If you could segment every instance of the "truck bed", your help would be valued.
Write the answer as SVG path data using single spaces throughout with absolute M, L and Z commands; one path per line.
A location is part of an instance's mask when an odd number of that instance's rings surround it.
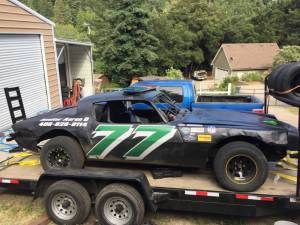
M 179 189 L 198 190 L 202 190 L 220 192 L 228 192 L 220 187 L 216 182 L 213 175 L 210 171 L 183 172 L 183 177 L 174 177 L 159 179 L 154 179 L 150 171 L 151 170 L 143 170 L 151 186 L 155 188 L 172 188 Z M 22 166 L 14 165 L 0 171 L 0 179 L 27 180 L 33 181 L 37 181 L 43 172 L 43 168 L 39 165 L 33 166 Z M 276 183 L 274 183 L 274 175 L 270 174 L 265 184 L 253 194 L 266 194 L 275 196 L 279 195 L 286 196 L 294 196 L 295 194 L 296 185 L 288 182 L 284 180 L 280 180 Z M 124 169 L 120 168 L 113 168 L 105 166 L 106 167 L 86 167 L 86 169 L 90 170 L 111 171 L 115 170 L 134 171 L 141 169 L 128 168 Z M 33 159 L 39 156 L 34 156 L 28 159 Z M 2 153 L 1 152 L 0 157 L 1 158 Z

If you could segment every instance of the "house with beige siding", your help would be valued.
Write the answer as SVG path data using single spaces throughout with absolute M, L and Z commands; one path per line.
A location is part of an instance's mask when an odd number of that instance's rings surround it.
M 79 43 L 74 43 L 70 41 L 59 41 L 57 44 L 54 35 L 54 23 L 48 19 L 16 0 L 0 0 L 0 130 L 10 127 L 12 123 L 12 118 L 11 111 L 8 106 L 8 101 L 6 96 L 4 90 L 8 88 L 18 88 L 20 91 L 27 119 L 42 112 L 63 106 L 63 98 L 62 89 L 66 88 L 69 91 L 72 87 L 73 79 L 83 78 L 85 85 L 83 95 L 89 95 L 93 94 L 92 65 L 91 44 Z M 58 59 L 58 53 L 65 56 L 64 63 L 66 74 L 60 74 Z M 62 46 L 65 51 L 58 52 L 57 45 Z M 62 79 L 68 80 L 64 87 L 61 83 Z M 15 111 L 16 118 L 21 112 Z M 15 102 L 12 104 L 19 104 Z
M 280 49 L 276 43 L 237 43 L 235 44 L 222 44 L 215 56 L 211 64 L 213 68 L 213 75 L 216 80 L 223 80 L 226 76 L 230 76 L 235 75 L 241 77 L 243 74 L 253 72 L 263 72 L 268 70 L 272 67 L 273 59 L 278 53 Z

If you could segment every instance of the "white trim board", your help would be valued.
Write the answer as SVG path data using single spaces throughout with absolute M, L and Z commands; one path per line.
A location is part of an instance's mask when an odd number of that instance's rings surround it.
M 49 110 L 53 109 L 52 108 L 51 101 L 51 96 L 49 95 L 51 95 L 50 91 L 48 75 L 47 65 L 45 51 L 44 44 L 44 40 L 43 35 L 40 35 L 41 46 L 42 52 L 43 64 L 44 68 L 45 82 L 47 94 L 48 106 Z
M 54 36 L 54 27 L 52 27 L 53 39 L 54 52 L 55 56 L 56 72 L 57 76 L 58 88 L 60 103 L 61 108 L 63 105 L 62 95 L 61 84 L 60 75 L 58 63 L 57 50 L 57 48 Z

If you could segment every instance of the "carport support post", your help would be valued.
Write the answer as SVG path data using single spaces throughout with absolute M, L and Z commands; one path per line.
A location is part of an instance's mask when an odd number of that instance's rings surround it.
M 299 148 L 298 151 L 298 155 L 297 153 L 298 159 L 298 163 L 297 178 L 297 184 L 296 197 L 300 197 L 300 157 L 299 152 L 300 154 Z M 300 147 L 300 109 L 299 107 L 298 118 L 298 131 L 299 139 L 298 148 Z

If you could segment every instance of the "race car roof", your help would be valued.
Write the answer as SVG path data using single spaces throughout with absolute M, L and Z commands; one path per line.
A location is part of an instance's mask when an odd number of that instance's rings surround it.
M 154 90 L 152 90 L 132 92 L 130 92 L 129 93 L 127 89 L 124 89 L 124 90 L 112 92 L 104 93 L 99 94 L 86 97 L 80 100 L 77 106 L 78 110 L 81 111 L 85 111 L 85 109 L 89 106 L 87 105 L 93 104 L 97 102 L 107 101 L 128 100 L 143 100 L 150 101 L 161 92 Z

